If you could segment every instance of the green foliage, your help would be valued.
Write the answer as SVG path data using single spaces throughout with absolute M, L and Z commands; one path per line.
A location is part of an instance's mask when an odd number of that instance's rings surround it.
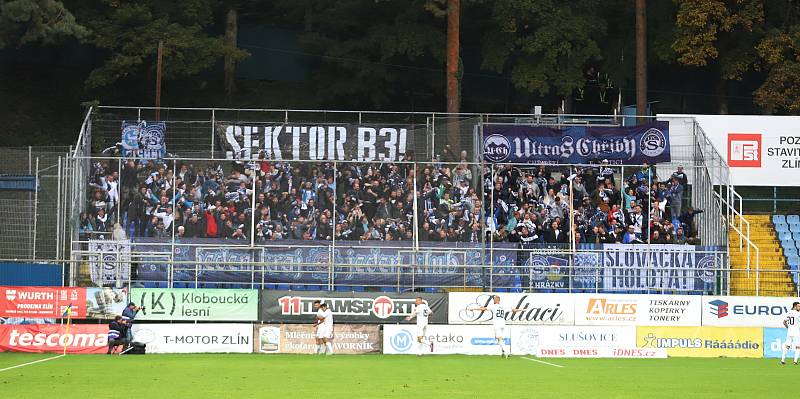
M 491 2 L 494 29 L 486 34 L 483 44 L 483 67 L 500 72 L 509 72 L 514 86 L 543 95 L 552 93 L 566 95 L 585 84 L 585 68 L 587 63 L 598 60 L 601 53 L 597 40 L 605 34 L 605 20 L 596 19 L 598 2 L 580 0 L 567 2 L 552 0 L 511 0 Z
M 800 25 L 794 24 L 785 29 L 774 29 L 768 32 L 765 38 L 759 44 L 757 48 L 758 53 L 765 65 L 767 76 L 763 83 L 756 91 L 756 102 L 762 107 L 771 111 L 776 110 L 783 110 L 791 112 L 800 112 L 800 61 Z
M 367 1 L 346 0 L 331 2 L 313 2 L 303 9 L 305 15 L 297 16 L 297 2 L 289 0 L 276 2 L 276 12 L 290 16 L 291 20 L 304 19 L 307 28 L 299 39 L 302 46 L 315 60 L 315 69 L 311 84 L 316 104 L 337 104 L 334 108 L 373 108 L 390 107 L 392 103 L 404 101 L 409 92 L 435 87 L 443 93 L 445 37 L 445 22 L 430 11 L 426 0 L 401 1 Z M 430 65 L 441 65 L 441 73 Z
M 17 47 L 34 42 L 39 42 L 48 44 L 67 37 L 76 37 L 81 38 L 86 36 L 88 32 L 86 28 L 76 22 L 74 15 L 67 9 L 61 1 L 53 0 L 0 0 L 0 48 L 12 45 Z
M 112 0 L 101 0 L 84 9 L 87 25 L 93 27 L 88 41 L 99 48 L 108 51 L 108 56 L 102 64 L 91 72 L 86 82 L 89 87 L 109 86 L 121 79 L 154 70 L 158 44 L 161 39 L 164 43 L 163 79 L 172 79 L 194 75 L 209 68 L 217 61 L 227 55 L 232 55 L 237 61 L 246 58 L 247 52 L 225 44 L 221 36 L 213 36 L 208 33 L 208 28 L 213 22 L 213 9 L 211 0 L 181 0 L 167 1 L 151 0 L 131 2 Z
M 678 11 L 676 19 L 676 36 L 672 47 L 677 54 L 679 63 L 692 66 L 705 66 L 715 60 L 719 65 L 721 78 L 728 80 L 740 80 L 746 71 L 757 66 L 757 57 L 755 48 L 764 19 L 763 0 L 676 0 Z

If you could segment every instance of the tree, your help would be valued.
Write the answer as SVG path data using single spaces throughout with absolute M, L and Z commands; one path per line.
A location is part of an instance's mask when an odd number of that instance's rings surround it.
M 756 48 L 763 30 L 764 16 L 764 8 L 762 0 L 676 0 L 678 7 L 675 28 L 676 37 L 672 47 L 676 53 L 678 62 L 686 66 L 707 67 L 714 68 L 718 77 L 717 92 L 720 113 L 724 114 L 728 112 L 726 93 L 726 85 L 728 81 L 743 79 L 745 72 L 758 67 L 758 56 Z
M 285 16 L 284 27 L 306 27 L 299 39 L 305 53 L 299 55 L 313 61 L 314 69 L 307 90 L 314 94 L 307 97 L 315 104 L 333 104 L 333 108 L 368 108 L 417 109 L 416 100 L 421 97 L 435 97 L 434 104 L 444 98 L 445 75 L 442 66 L 445 61 L 445 26 L 443 21 L 435 16 L 425 7 L 429 0 L 398 1 L 390 0 L 379 1 L 343 0 L 332 2 L 314 2 L 306 7 L 298 7 L 297 0 L 286 0 L 275 3 L 277 14 Z
M 564 97 L 570 97 L 573 91 L 584 86 L 586 81 L 585 70 L 587 62 L 599 60 L 601 52 L 598 44 L 605 32 L 604 20 L 596 18 L 598 3 L 587 0 L 564 2 L 553 0 L 510 0 L 492 2 L 492 14 L 494 22 L 494 29 L 486 33 L 483 45 L 483 67 L 508 74 L 515 86 L 541 95 L 554 94 Z
M 0 0 L 0 48 L 12 45 L 21 46 L 32 42 L 53 43 L 58 40 L 69 37 L 75 37 L 80 38 L 85 37 L 88 32 L 85 27 L 77 23 L 75 17 L 64 5 L 61 1 L 53 0 L 16 0 L 6 1 Z
M 87 80 L 88 87 L 109 86 L 126 77 L 137 77 L 152 70 L 159 40 L 164 42 L 164 66 L 163 73 L 165 80 L 194 75 L 210 67 L 221 58 L 228 57 L 235 62 L 242 59 L 248 54 L 225 42 L 224 38 L 210 35 L 206 30 L 213 21 L 211 0 L 176 0 L 167 2 L 155 0 L 132 2 L 123 2 L 115 0 L 101 0 L 83 9 L 87 24 L 93 28 L 87 40 L 101 49 L 107 50 L 108 56 L 100 66 L 92 71 Z

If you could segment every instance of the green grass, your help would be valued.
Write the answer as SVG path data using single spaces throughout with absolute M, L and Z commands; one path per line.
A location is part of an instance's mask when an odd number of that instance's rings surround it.
M 486 356 L 385 356 L 237 355 L 222 354 L 218 355 L 160 355 L 128 356 L 72 355 L 11 370 L 0 372 L 0 398 L 97 398 L 102 397 L 177 398 L 418 398 L 441 399 L 459 397 L 480 398 L 635 398 L 758 398 L 787 395 L 800 373 L 800 366 L 779 366 L 775 359 L 542 359 L 565 367 L 559 368 L 514 357 L 508 359 Z M 0 353 L 0 369 L 55 355 Z

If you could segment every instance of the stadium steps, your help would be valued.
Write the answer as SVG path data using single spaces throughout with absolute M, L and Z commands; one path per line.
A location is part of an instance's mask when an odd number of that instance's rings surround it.
M 795 291 L 794 284 L 782 249 L 770 215 L 745 215 L 745 219 L 750 223 L 750 239 L 758 247 L 760 255 L 759 267 L 760 271 L 758 277 L 755 272 L 756 257 L 751 248 L 750 257 L 750 273 L 747 272 L 748 256 L 746 243 L 740 250 L 738 233 L 731 229 L 729 233 L 729 251 L 731 268 L 735 270 L 731 271 L 731 295 L 756 295 L 756 278 L 758 281 L 759 295 L 780 296 L 792 296 Z

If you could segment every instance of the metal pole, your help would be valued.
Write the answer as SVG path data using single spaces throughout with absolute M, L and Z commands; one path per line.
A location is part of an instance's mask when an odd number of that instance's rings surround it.
M 414 162 L 413 167 L 413 191 L 414 195 L 413 210 L 413 217 L 412 221 L 413 223 L 414 249 L 412 253 L 413 259 L 415 259 L 415 255 L 418 250 L 419 252 L 419 237 L 418 214 L 418 199 L 417 195 L 419 191 L 418 190 L 417 177 L 418 179 L 417 168 L 417 164 L 418 163 Z
M 118 166 L 118 173 L 116 182 L 117 186 L 117 191 L 116 214 L 116 222 L 121 225 L 123 224 L 121 212 L 121 208 L 122 198 L 120 182 L 121 178 L 121 166 L 122 160 L 121 158 L 117 160 Z
M 156 122 L 160 120 L 161 93 L 162 68 L 163 54 L 163 41 L 160 40 L 158 43 L 157 56 L 156 77 L 155 100 L 155 116 Z
M 250 245 L 250 249 L 254 248 L 255 242 L 255 234 L 256 212 L 256 177 L 257 173 L 253 173 L 253 176 L 251 180 L 251 192 L 252 190 L 251 199 L 251 206 L 252 212 L 251 211 Z
M 38 213 L 38 204 L 39 182 L 39 157 L 36 157 L 35 166 L 35 178 L 34 182 L 35 186 L 34 197 L 33 229 L 32 234 L 32 259 L 35 260 L 36 258 L 36 243 L 37 235 Z
M 172 165 L 173 172 L 171 185 L 172 187 L 172 196 L 173 220 L 171 224 L 171 252 L 170 257 L 174 261 L 175 247 L 175 233 L 177 218 L 176 218 L 178 203 L 175 201 L 176 195 L 175 179 L 177 174 L 176 164 L 177 166 L 177 161 L 173 160 L 173 167 Z M 167 284 L 169 288 L 173 288 L 174 267 L 174 263 L 171 262 L 168 266 L 167 274 L 168 278 Z M 195 266 L 195 275 L 197 275 L 197 266 Z
M 212 109 L 211 124 L 211 149 L 210 156 L 213 160 L 214 156 L 215 146 L 215 115 L 215 111 L 216 110 Z
M 430 141 L 430 149 L 429 147 L 430 152 L 429 157 L 430 155 L 431 160 L 433 160 L 436 151 L 435 150 L 435 133 L 436 135 L 435 128 L 436 124 L 435 119 L 435 113 L 433 113 L 431 117 Z
M 64 221 L 62 219 L 61 214 L 62 206 L 61 208 L 62 190 L 62 158 L 63 157 L 59 156 L 57 166 L 58 164 L 57 177 L 57 184 L 56 229 L 56 248 L 55 253 L 56 259 L 61 259 L 61 240 L 65 232 L 61 229 L 64 225 Z
M 335 159 L 333 165 L 333 178 L 334 180 L 332 212 L 331 217 L 333 223 L 333 227 L 330 255 L 328 267 L 329 269 L 329 289 L 335 289 L 335 278 L 334 267 L 336 252 L 336 229 L 338 224 L 336 208 L 337 200 L 338 178 L 338 165 Z M 399 276 L 398 278 L 398 291 L 399 289 Z M 400 267 L 398 267 L 398 272 L 399 274 Z
M 490 213 L 489 218 L 492 218 L 493 224 L 492 222 L 493 230 L 497 231 L 498 227 L 493 219 L 494 215 L 494 189 L 495 179 L 494 172 L 495 174 L 494 164 L 489 165 L 491 169 L 490 178 L 491 176 L 490 195 Z M 489 253 L 489 262 L 487 262 L 489 266 L 490 273 L 489 278 L 489 290 L 493 291 L 494 288 L 493 283 L 493 263 L 494 235 L 492 230 L 489 242 L 490 246 Z

